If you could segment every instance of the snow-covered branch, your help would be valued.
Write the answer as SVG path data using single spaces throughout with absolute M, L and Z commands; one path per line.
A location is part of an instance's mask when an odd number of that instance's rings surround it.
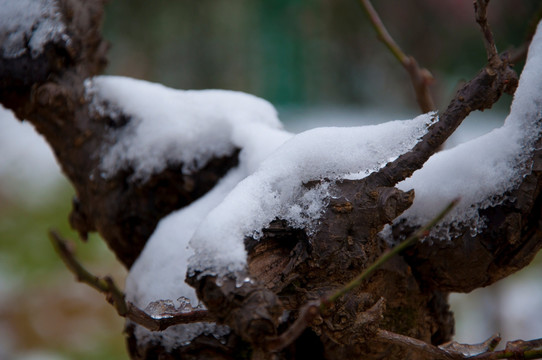
M 3 0 L 0 5 L 9 22 L 0 22 L 0 102 L 31 123 L 48 140 L 64 172 L 77 190 L 71 222 L 84 239 L 90 231 L 98 231 L 130 272 L 126 285 L 126 300 L 142 310 L 153 304 L 175 305 L 176 300 L 195 309 L 201 301 L 216 323 L 202 322 L 172 326 L 159 333 L 128 322 L 130 354 L 135 358 L 149 358 L 158 352 L 181 356 L 201 348 L 225 358 L 238 350 L 266 356 L 267 339 L 279 339 L 276 351 L 285 354 L 309 351 L 315 342 L 330 359 L 348 356 L 420 358 L 415 349 L 407 350 L 374 339 L 376 323 L 386 330 L 435 344 L 450 340 L 454 322 L 447 305 L 446 291 L 468 291 L 495 281 L 526 265 L 542 246 L 540 235 L 542 169 L 541 142 L 542 82 L 542 30 L 534 38 L 509 116 L 501 129 L 445 152 L 434 153 L 470 112 L 491 107 L 504 92 L 514 92 L 518 81 L 505 56 L 491 63 L 461 89 L 444 112 L 424 114 L 412 119 L 359 128 L 320 128 L 296 135 L 284 131 L 273 107 L 265 101 L 243 93 L 224 91 L 184 91 L 126 78 L 97 76 L 104 66 L 106 45 L 100 35 L 102 1 L 50 0 L 11 2 Z M 301 308 L 353 279 L 399 240 L 407 237 L 458 195 L 463 201 L 428 238 L 403 257 L 395 257 L 312 321 L 309 328 L 293 343 L 281 338 L 281 332 L 295 324 Z M 376 322 L 364 318 L 381 298 L 387 301 Z

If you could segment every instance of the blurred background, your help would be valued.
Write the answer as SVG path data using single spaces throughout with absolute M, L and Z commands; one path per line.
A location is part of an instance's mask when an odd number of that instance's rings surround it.
M 218 88 L 244 91 L 267 99 L 277 107 L 287 129 L 296 132 L 322 125 L 361 125 L 414 117 L 419 113 L 407 74 L 376 37 L 357 0 L 174 0 L 114 0 L 107 4 L 103 35 L 111 44 L 107 74 L 123 75 L 162 83 L 173 88 L 190 89 Z M 67 222 L 73 191 L 63 178 L 48 147 L 29 124 L 16 121 L 8 110 L 0 109 L 0 359 L 127 359 L 122 333 L 123 322 L 100 294 L 76 282 L 55 254 L 47 238 L 47 229 L 56 228 L 69 238 L 76 239 Z M 391 34 L 406 53 L 415 56 L 421 66 L 428 68 L 436 78 L 432 89 L 437 107 L 443 110 L 461 83 L 473 77 L 484 64 L 486 56 L 480 33 L 474 20 L 471 0 L 380 0 L 374 4 Z M 542 337 L 542 279 L 542 260 L 540 255 L 531 266 L 489 288 L 477 290 L 470 294 L 452 295 L 453 310 L 457 313 L 457 340 L 471 343 L 483 340 L 499 330 L 506 340 Z M 540 1 L 526 0 L 520 2 L 495 1 L 490 4 L 489 18 L 500 52 L 521 45 L 535 24 L 533 20 L 540 7 Z M 98 275 L 112 274 L 122 285 L 125 272 L 99 238 L 92 236 L 86 244 L 76 240 L 78 255 L 89 269 Z M 511 98 L 505 97 L 491 111 L 469 117 L 448 146 L 470 139 L 503 124 Z

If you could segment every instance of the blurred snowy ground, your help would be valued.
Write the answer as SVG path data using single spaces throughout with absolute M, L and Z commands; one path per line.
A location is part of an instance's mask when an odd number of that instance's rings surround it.
M 113 308 L 104 300 L 103 296 L 87 286 L 76 282 L 55 253 L 47 238 L 47 231 L 54 227 L 70 239 L 76 239 L 76 233 L 70 232 L 68 219 L 73 191 L 62 175 L 50 148 L 29 123 L 16 120 L 11 113 L 0 106 L 0 360 L 59 360 L 76 359 L 87 360 L 110 359 L 127 359 L 122 331 L 124 322 L 116 314 Z M 87 244 L 75 243 L 79 250 L 78 255 L 87 266 L 98 274 L 111 274 L 122 283 L 123 271 L 103 242 L 94 237 Z
M 92 302 L 82 300 L 91 294 L 81 295 L 82 285 L 76 283 L 53 257 L 56 266 L 42 286 L 34 286 L 29 290 L 24 278 L 33 270 L 12 266 L 11 259 L 26 251 L 12 239 L 15 235 L 9 231 L 9 223 L 14 214 L 25 214 L 23 210 L 50 206 L 56 201 L 68 202 L 64 207 L 69 207 L 69 197 L 58 193 L 69 192 L 69 186 L 62 176 L 50 149 L 29 124 L 16 121 L 8 110 L 0 109 L 0 359 L 64 359 L 75 353 L 62 348 L 59 344 L 74 342 L 67 334 L 91 327 L 93 316 L 115 316 L 99 296 L 92 297 Z M 505 341 L 516 339 L 529 339 L 542 337 L 542 281 L 540 277 L 542 260 L 540 255 L 535 264 L 492 286 L 474 291 L 469 294 L 453 294 L 451 298 L 452 308 L 456 315 L 456 341 L 472 343 L 484 340 L 496 332 L 500 332 Z M 417 114 L 389 108 L 385 111 L 365 108 L 322 107 L 318 108 L 283 108 L 278 110 L 287 130 L 298 132 L 318 126 L 360 126 L 392 120 L 413 118 Z M 446 144 L 450 147 L 481 135 L 501 125 L 506 115 L 499 113 L 485 113 L 470 116 Z M 51 315 L 45 322 L 30 314 L 21 314 L 26 310 L 33 313 L 40 312 L 40 303 L 46 312 L 48 304 L 61 303 L 65 309 L 71 301 L 89 307 L 89 312 L 74 315 L 85 319 L 71 324 L 69 311 L 55 314 L 64 319 L 64 331 L 58 331 L 58 321 Z M 29 248 L 45 242 L 45 233 L 39 237 L 32 237 L 25 246 Z M 20 322 L 21 317 L 27 318 L 30 328 L 14 330 L 15 322 Z M 115 271 L 114 266 L 106 263 L 101 265 L 100 272 Z M 120 321 L 114 324 L 112 331 L 121 334 Z M 97 359 L 104 354 L 97 351 L 95 357 L 88 355 L 86 359 Z M 50 334 L 57 334 L 59 338 L 54 341 L 50 339 Z M 102 249 L 97 252 L 101 258 L 107 250 Z M 21 310 L 14 311 L 15 304 L 20 305 Z M 41 342 L 35 340 L 36 335 L 43 338 Z M 56 281 L 50 277 L 60 277 L 62 281 Z M 49 348 L 46 344 L 57 344 Z M 123 342 L 120 336 L 116 340 Z
M 34 129 L 30 123 L 17 121 L 13 118 L 12 112 L 0 106 L 0 199 L 5 198 L 15 201 L 22 202 L 27 205 L 36 205 L 46 200 L 47 195 L 51 194 L 51 190 L 61 186 L 63 178 L 58 165 L 55 160 L 49 147 L 44 140 Z

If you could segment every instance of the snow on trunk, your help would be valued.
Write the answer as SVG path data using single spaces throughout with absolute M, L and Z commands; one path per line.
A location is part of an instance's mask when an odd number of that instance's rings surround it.
M 102 115 L 106 112 L 118 122 L 121 115 L 130 117 L 126 126 L 119 126 L 115 143 L 104 156 L 101 166 L 102 176 L 109 177 L 119 170 L 131 167 L 134 171 L 134 179 L 144 179 L 153 173 L 161 171 L 171 162 L 183 165 L 183 171 L 189 173 L 203 167 L 211 158 L 229 155 L 237 148 L 250 147 L 251 152 L 258 151 L 259 156 L 265 156 L 267 147 L 275 148 L 275 141 L 281 142 L 292 135 L 283 131 L 275 109 L 266 101 L 245 93 L 221 90 L 204 90 L 198 91 L 174 90 L 159 84 L 117 76 L 99 76 L 86 81 L 86 96 L 92 103 L 92 109 Z M 253 149 L 252 142 L 245 134 L 249 129 L 257 137 L 259 132 L 258 127 L 265 128 L 267 137 L 259 137 L 259 149 Z
M 166 161 L 191 162 L 190 156 L 200 159 L 208 159 L 221 154 L 222 149 L 241 148 L 240 163 L 225 176 L 214 189 L 189 206 L 170 215 L 162 220 L 131 270 L 126 283 L 126 298 L 142 308 L 161 300 L 179 306 L 186 297 L 194 306 L 198 303 L 194 291 L 183 282 L 187 269 L 205 274 L 223 275 L 243 270 L 246 265 L 246 254 L 243 243 L 245 236 L 258 237 L 260 231 L 277 217 L 288 220 L 293 226 L 310 229 L 314 227 L 331 194 L 326 184 L 307 190 L 303 183 L 313 180 L 366 176 L 413 147 L 426 132 L 435 119 L 433 114 L 422 115 L 412 120 L 390 122 L 385 124 L 354 128 L 319 128 L 294 136 L 283 131 L 275 120 L 275 111 L 269 106 L 267 114 L 257 111 L 251 114 L 250 109 L 262 110 L 263 101 L 243 94 L 224 92 L 183 92 L 144 82 L 119 78 L 101 78 L 93 80 L 92 92 L 95 99 L 107 99 L 125 113 L 137 118 L 128 128 L 120 132 L 117 146 L 107 155 L 116 158 L 115 165 L 104 165 L 111 174 L 129 164 L 135 168 L 138 176 L 144 176 L 165 166 Z M 169 347 L 183 344 L 203 332 L 215 331 L 214 325 L 190 324 L 176 326 L 156 335 L 138 326 L 137 336 L 147 341 L 159 339 Z M 162 102 L 166 95 L 172 96 L 166 102 Z M 199 97 L 200 102 L 187 101 Z M 198 134 L 196 139 L 186 134 Z M 154 131 L 153 126 L 163 127 Z
M 361 178 L 379 169 L 413 147 L 419 141 L 435 118 L 434 114 L 426 114 L 411 120 L 390 122 L 378 125 L 347 128 L 330 127 L 313 129 L 296 136 L 284 144 L 263 161 L 257 170 L 237 185 L 219 205 L 210 212 L 196 231 L 190 245 L 194 248 L 197 254 L 190 259 L 190 270 L 206 274 L 225 274 L 242 270 L 246 264 L 246 255 L 243 241 L 246 236 L 260 237 L 260 231 L 276 218 L 287 220 L 293 227 L 305 229 L 310 233 L 314 228 L 332 194 L 326 182 L 308 189 L 303 185 L 310 181 L 327 179 L 332 180 L 347 177 Z
M 435 230 L 443 240 L 448 239 L 455 224 L 469 224 L 473 235 L 485 228 L 485 220 L 478 215 L 478 210 L 497 205 L 504 200 L 515 200 L 506 196 L 506 192 L 514 189 L 519 185 L 523 177 L 531 172 L 531 157 L 533 147 L 541 132 L 542 108 L 542 32 L 540 23 L 530 46 L 527 61 L 520 78 L 518 87 L 515 93 L 510 112 L 503 125 L 487 134 L 432 156 L 421 169 L 414 173 L 412 177 L 400 183 L 398 187 L 403 190 L 415 189 L 415 202 L 400 218 L 407 218 L 410 223 L 423 224 L 435 216 L 445 204 L 460 195 L 462 201 L 447 217 L 445 222 Z
M 66 27 L 62 21 L 62 17 L 57 5 L 53 0 L 0 0 L 0 17 L 2 20 L 0 23 L 0 34 L 5 34 L 4 38 L 0 37 L 1 50 L 5 58 L 16 58 L 30 51 L 32 57 L 35 58 L 41 54 L 45 45 L 50 42 L 69 41 L 69 36 L 65 33 Z
M 173 90 L 154 84 L 121 78 L 99 77 L 90 88 L 96 98 L 106 99 L 132 117 L 132 122 L 118 133 L 119 140 L 106 157 L 102 165 L 109 174 L 131 165 L 139 176 L 145 176 L 164 167 L 169 160 L 185 164 L 185 171 L 192 171 L 210 158 L 231 152 L 233 148 L 241 149 L 239 165 L 225 176 L 214 189 L 189 206 L 170 215 L 162 220 L 129 274 L 126 285 L 127 298 L 143 308 L 155 301 L 184 302 L 186 298 L 195 305 L 197 301 L 194 291 L 183 282 L 186 271 L 220 276 L 243 270 L 247 264 L 243 241 L 246 236 L 258 237 L 262 229 L 277 217 L 288 220 L 290 225 L 312 231 L 333 192 L 325 183 L 308 189 L 303 184 L 313 180 L 361 179 L 413 148 L 436 118 L 434 114 L 421 115 L 415 119 L 355 128 L 318 128 L 294 136 L 281 130 L 275 111 L 268 103 L 248 95 L 221 91 L 196 92 Z M 540 29 L 534 38 L 512 107 L 504 126 L 488 134 L 433 156 L 421 170 L 399 185 L 403 190 L 416 189 L 415 204 L 403 215 L 411 221 L 423 222 L 432 217 L 450 200 L 460 195 L 463 200 L 447 222 L 473 221 L 473 231 L 483 224 L 483 219 L 476 219 L 477 208 L 496 204 L 504 198 L 495 196 L 513 188 L 529 170 L 529 153 L 539 135 L 542 88 L 542 33 Z M 161 333 L 151 333 L 140 327 L 136 333 L 148 341 L 159 339 L 170 347 L 184 344 L 200 333 L 212 331 L 218 336 L 228 330 L 208 324 L 177 325 Z

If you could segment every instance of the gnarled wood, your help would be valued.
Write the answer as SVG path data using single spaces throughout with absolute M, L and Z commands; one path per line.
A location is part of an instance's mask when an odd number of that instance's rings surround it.
M 291 229 L 284 220 L 277 219 L 265 229 L 262 240 L 244 239 L 249 255 L 247 273 L 253 281 L 237 285 L 233 275 L 217 283 L 216 277 L 192 275 L 188 280 L 214 317 L 232 329 L 225 345 L 211 336 L 198 336 L 191 344 L 169 349 L 160 343 L 139 342 L 131 323 L 127 327 L 130 356 L 135 359 L 184 358 L 232 359 L 240 356 L 283 359 L 312 358 L 419 359 L 426 355 L 384 343 L 375 337 L 381 328 L 435 344 L 449 340 L 453 332 L 453 318 L 447 303 L 447 291 L 468 291 L 491 283 L 525 266 L 542 246 L 540 235 L 542 199 L 541 195 L 542 157 L 540 152 L 533 153 L 533 171 L 512 194 L 518 199 L 482 211 L 490 225 L 473 239 L 468 228 L 458 230 L 464 235 L 448 243 L 426 242 L 419 244 L 406 255 L 389 262 L 362 286 L 338 301 L 333 308 L 313 320 L 310 328 L 291 344 L 273 354 L 266 352 L 266 339 L 278 335 L 296 320 L 300 308 L 309 301 L 316 300 L 350 280 L 379 256 L 388 246 L 377 234 L 412 204 L 414 193 L 397 190 L 394 186 L 420 168 L 471 111 L 490 108 L 503 92 L 514 92 L 517 79 L 504 57 L 500 63 L 484 69 L 457 94 L 439 121 L 413 150 L 364 179 L 331 184 L 339 196 L 330 202 L 315 233 L 308 234 L 302 229 Z M 144 180 L 131 181 L 132 169 L 127 168 L 111 177 L 101 176 L 100 164 L 105 151 L 115 143 L 117 130 L 132 121 L 126 113 L 114 117 L 93 111 L 83 80 L 99 73 L 105 65 L 106 44 L 101 38 L 99 28 L 103 10 L 101 1 L 57 0 L 66 27 L 64 40 L 48 42 L 39 56 L 32 57 L 29 50 L 16 58 L 0 57 L 0 103 L 14 111 L 18 118 L 29 120 L 51 145 L 64 172 L 77 191 L 70 223 L 84 237 L 92 230 L 100 233 L 123 264 L 129 267 L 137 258 L 159 220 L 173 210 L 187 205 L 211 189 L 225 172 L 237 164 L 237 150 L 222 158 L 215 158 L 195 173 L 183 174 L 181 164 L 173 164 Z M 406 236 L 414 230 L 412 224 L 397 224 L 394 231 Z

